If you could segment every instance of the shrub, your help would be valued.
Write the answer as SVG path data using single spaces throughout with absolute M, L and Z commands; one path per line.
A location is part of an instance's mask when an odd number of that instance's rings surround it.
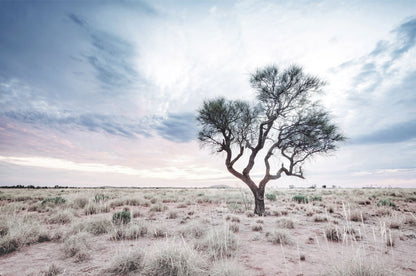
M 315 195 L 315 196 L 310 197 L 310 201 L 322 201 L 322 196 Z
M 280 218 L 276 221 L 276 225 L 281 228 L 292 229 L 294 228 L 294 224 L 293 220 L 286 218 Z
M 136 250 L 127 251 L 123 251 L 116 255 L 112 262 L 111 266 L 106 270 L 109 272 L 117 275 L 121 275 L 128 274 L 129 272 L 133 272 L 144 269 L 143 268 L 144 254 L 141 250 L 135 249 Z
M 284 229 L 275 229 L 274 231 L 270 233 L 266 233 L 267 240 L 272 243 L 275 244 L 289 245 L 293 244 L 293 241 L 288 231 Z
M 87 205 L 84 210 L 85 215 L 90 215 L 97 214 L 98 212 L 98 208 L 96 204 L 92 203 L 91 203 Z
M 127 210 L 129 209 L 124 209 L 123 211 L 114 213 L 112 219 L 113 223 L 117 225 L 124 224 L 128 224 L 131 220 L 131 216 L 130 211 Z
M 234 233 L 240 232 L 239 231 L 239 224 L 234 222 L 235 223 L 233 223 L 229 226 L 231 231 Z
M 54 264 L 53 264 L 51 265 L 50 265 L 48 269 L 46 271 L 42 271 L 40 275 L 45 276 L 55 276 L 61 274 L 63 271 L 64 270 Z
M 150 211 L 157 212 L 161 212 L 167 209 L 167 208 L 164 204 L 160 203 L 156 203 L 150 207 Z
M 251 228 L 254 232 L 255 231 L 262 231 L 263 229 L 263 225 L 258 223 L 254 224 L 251 226 Z
M 87 205 L 89 201 L 88 199 L 83 197 L 81 197 L 74 199 L 73 204 L 73 206 L 76 208 L 82 209 Z
M 266 197 L 268 200 L 275 201 L 277 200 L 276 195 L 277 194 L 270 193 L 266 193 Z
M 299 203 L 307 203 L 309 202 L 307 197 L 303 195 L 296 195 L 292 197 L 292 201 L 295 201 Z
M 66 203 L 66 199 L 62 198 L 64 197 L 59 196 L 57 197 L 49 197 L 45 199 L 41 202 L 41 205 L 50 204 L 56 205 L 60 205 Z
M 88 241 L 88 234 L 84 232 L 80 232 L 67 238 L 64 241 L 63 251 L 67 257 L 73 257 L 75 258 L 75 262 L 82 262 L 88 260 L 90 257 L 89 252 L 88 252 L 90 247 L 87 241 Z
M 48 223 L 51 224 L 67 224 L 71 222 L 73 217 L 73 216 L 69 211 L 65 211 L 63 212 L 59 212 L 55 214 L 54 214 L 49 218 L 47 220 Z
M 226 227 L 221 227 L 213 228 L 207 233 L 202 241 L 198 245 L 207 252 L 209 256 L 213 259 L 223 259 L 234 255 L 235 251 L 237 248 L 237 240 L 235 234 L 230 230 L 228 226 L 224 226 Z
M 148 276 L 171 275 L 195 276 L 202 275 L 206 275 L 207 264 L 201 256 L 193 249 L 183 242 L 163 241 L 155 243 L 151 249 L 149 254 L 146 256 L 144 264 L 143 274 Z
M 132 223 L 127 225 L 123 225 L 115 229 L 112 235 L 112 238 L 116 240 L 131 240 L 138 239 L 138 238 L 146 236 L 149 232 L 147 224 L 143 223 L 135 222 L 137 223 Z
M 0 238 L 0 256 L 6 254 L 10 253 L 18 249 L 19 245 L 18 240 L 9 236 L 5 237 Z
M 93 201 L 97 203 L 105 201 L 107 201 L 109 198 L 110 197 L 101 193 L 99 194 L 95 194 Z
M 328 240 L 338 242 L 342 240 L 342 234 L 339 228 L 334 225 L 328 225 L 325 230 L 325 235 Z
M 348 216 L 349 220 L 357 222 L 365 220 L 365 217 L 363 213 L 359 210 L 352 210 L 350 211 Z
M 389 206 L 395 208 L 396 208 L 396 204 L 392 201 L 391 201 L 388 199 L 381 199 L 377 202 L 377 206 Z
M 184 226 L 179 230 L 179 234 L 183 236 L 184 237 L 190 237 L 199 239 L 205 235 L 207 231 L 207 226 L 202 223 L 197 221 L 193 221 L 188 224 Z
M 85 229 L 90 233 L 94 235 L 98 235 L 105 234 L 109 232 L 112 226 L 110 221 L 108 219 L 102 218 L 94 218 L 86 223 L 86 225 Z
M 327 221 L 327 217 L 322 215 L 314 215 L 312 218 L 314 222 L 325 222 Z

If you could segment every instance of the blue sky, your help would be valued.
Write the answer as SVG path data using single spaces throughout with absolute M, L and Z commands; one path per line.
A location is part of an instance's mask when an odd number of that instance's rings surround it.
M 220 184 L 245 186 L 226 172 L 221 155 L 211 155 L 209 150 L 200 148 L 196 140 L 197 128 L 193 118 L 203 100 L 219 96 L 254 101 L 254 94 L 249 85 L 249 75 L 257 68 L 271 64 L 282 67 L 298 63 L 308 72 L 319 76 L 328 83 L 321 100 L 349 140 L 330 156 L 315 158 L 304 166 L 306 181 L 282 178 L 269 186 L 286 187 L 290 185 L 385 186 L 416 187 L 416 3 L 412 1 L 306 1 L 0 1 L 0 185 L 26 185 L 201 186 Z M 260 176 L 264 168 L 259 165 L 255 174 Z

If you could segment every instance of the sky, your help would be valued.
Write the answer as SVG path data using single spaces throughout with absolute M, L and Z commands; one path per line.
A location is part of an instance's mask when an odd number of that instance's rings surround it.
M 327 83 L 320 100 L 348 140 L 330 155 L 315 157 L 303 166 L 305 180 L 284 177 L 267 185 L 273 187 L 321 185 L 347 187 L 416 187 L 416 1 L 404 1 L 255 1 L 251 0 L 227 1 L 4 1 L 0 2 L 0 185 L 71 186 L 200 187 L 216 185 L 246 186 L 228 173 L 224 165 L 224 157 L 198 145 L 195 117 L 203 101 L 220 96 L 254 102 L 255 94 L 249 84 L 250 75 L 257 69 L 272 64 L 282 68 L 295 64 L 302 66 L 305 72 L 318 76 Z M 255 168 L 254 177 L 261 177 L 264 170 L 259 161 Z

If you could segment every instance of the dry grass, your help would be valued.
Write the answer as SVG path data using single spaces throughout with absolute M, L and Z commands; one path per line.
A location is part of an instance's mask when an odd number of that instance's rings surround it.
M 416 202 L 406 200 L 416 194 L 411 191 L 373 190 L 369 191 L 353 190 L 275 190 L 276 200 L 266 202 L 267 215 L 263 217 L 254 217 L 250 202 L 245 199 L 241 190 L 177 190 L 131 189 L 93 190 L 49 189 L 36 191 L 20 190 L 18 195 L 13 190 L 0 190 L 0 255 L 0 266 L 5 267 L 5 275 L 13 275 L 8 267 L 13 257 L 28 253 L 36 255 L 33 250 L 40 247 L 51 256 L 50 250 L 62 250 L 67 258 L 52 257 L 51 262 L 57 267 L 33 274 L 33 270 L 21 270 L 20 275 L 55 275 L 60 271 L 66 275 L 95 274 L 134 275 L 242 275 L 246 273 L 257 275 L 289 274 L 324 275 L 316 270 L 320 267 L 328 267 L 330 263 L 338 264 L 332 275 L 386 275 L 389 270 L 378 270 L 369 262 L 367 257 L 375 257 L 384 264 L 399 266 L 405 273 L 416 268 L 412 263 L 404 261 L 406 256 L 396 252 L 408 252 L 410 256 L 415 256 L 411 246 L 415 244 Z M 128 223 L 117 225 L 112 222 L 112 215 L 131 205 L 132 220 Z M 350 253 L 358 249 L 365 258 L 361 258 L 358 263 L 346 263 L 344 253 Z M 275 267 L 265 265 L 254 269 L 260 257 L 258 252 L 269 252 L 260 258 L 277 263 Z M 376 206 L 380 199 L 389 199 L 398 206 Z M 310 200 L 299 204 L 291 199 L 300 193 Z M 52 239 L 54 242 L 31 247 L 32 244 Z M 67 266 L 72 262 L 86 262 L 81 265 Z M 36 266 L 36 259 L 31 259 L 21 267 L 27 266 L 33 261 Z M 322 197 L 322 201 L 312 201 L 317 194 Z M 6 255 L 27 246 L 24 251 Z M 113 260 L 103 266 L 103 260 Z
M 137 272 L 142 270 L 144 265 L 144 254 L 142 250 L 136 248 L 136 249 L 127 250 L 118 252 L 115 256 L 110 266 L 106 271 L 118 275 L 122 275 L 126 274 L 130 272 Z
M 266 233 L 267 240 L 272 243 L 275 244 L 290 245 L 294 243 L 292 237 L 288 231 L 284 229 L 276 229 L 271 232 Z
M 149 253 L 145 258 L 142 274 L 148 276 L 171 275 L 195 276 L 202 275 L 207 275 L 207 263 L 199 254 L 199 253 L 183 241 L 175 241 L 165 240 L 153 244 L 152 248 L 150 248 Z
M 292 219 L 286 218 L 281 218 L 277 219 L 276 223 L 277 227 L 281 228 L 292 229 L 294 228 L 294 221 Z
M 202 249 L 209 255 L 211 259 L 224 259 L 230 257 L 234 255 L 237 248 L 237 239 L 234 233 L 230 230 L 228 225 L 224 225 L 224 226 L 212 228 L 205 236 L 202 240 L 197 243 L 197 247 Z
M 64 240 L 63 251 L 66 257 L 74 257 L 74 262 L 82 262 L 86 261 L 90 259 L 90 245 L 88 241 L 89 237 L 88 233 L 83 232 L 79 232 L 79 233 L 70 236 Z

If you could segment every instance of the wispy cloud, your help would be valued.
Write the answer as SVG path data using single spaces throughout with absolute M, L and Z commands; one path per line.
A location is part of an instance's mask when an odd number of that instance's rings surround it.
M 88 62 L 95 70 L 97 80 L 99 80 L 103 88 L 115 92 L 114 90 L 129 87 L 139 79 L 139 75 L 133 66 L 132 62 L 137 54 L 132 43 L 122 38 L 103 31 L 96 30 L 82 17 L 71 12 L 68 17 L 72 22 L 79 26 L 88 34 L 92 47 L 92 51 L 90 51 L 86 54 L 80 53 L 80 56 Z
M 178 142 L 188 142 L 192 140 L 196 139 L 197 127 L 196 129 L 195 115 L 192 113 L 184 113 L 182 114 L 169 114 L 167 118 L 161 121 L 160 125 L 156 127 L 158 134 L 162 137 L 168 140 Z
M 190 180 L 204 180 L 230 178 L 224 171 L 192 165 L 181 168 L 173 167 L 157 167 L 150 169 L 138 169 L 124 166 L 95 163 L 78 163 L 62 159 L 39 157 L 26 157 L 4 156 L 0 156 L 0 162 L 16 165 L 61 170 L 76 171 L 80 172 L 122 174 L 132 176 L 137 176 L 150 179 L 154 179 L 175 180 L 179 179 Z

